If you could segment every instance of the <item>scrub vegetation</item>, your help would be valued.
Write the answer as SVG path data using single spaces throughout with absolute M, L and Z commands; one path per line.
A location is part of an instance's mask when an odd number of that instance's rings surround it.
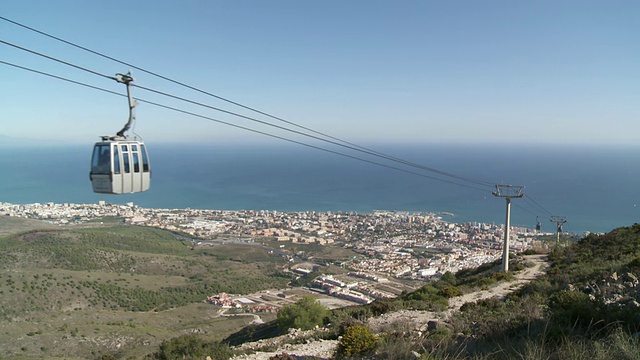
M 521 257 L 513 255 L 508 275 L 500 271 L 500 261 L 452 274 L 447 272 L 440 280 L 392 300 L 376 301 L 368 305 L 334 310 L 325 319 L 326 330 L 316 336 L 332 339 L 341 339 L 335 356 L 374 359 L 526 359 L 640 359 L 640 354 L 640 237 L 640 224 L 629 227 L 616 229 L 605 235 L 590 235 L 579 241 L 558 246 L 548 252 L 549 269 L 546 273 L 503 299 L 493 298 L 467 303 L 444 322 L 425 324 L 419 329 L 401 322 L 392 324 L 377 332 L 374 339 L 366 328 L 370 318 L 391 312 L 421 310 L 438 312 L 447 309 L 449 298 L 512 280 L 513 276 L 530 265 Z M 266 328 L 275 325 L 265 324 L 251 333 L 267 334 Z M 235 336 L 228 338 L 237 343 L 243 342 Z
M 266 323 L 249 325 L 251 317 L 220 317 L 219 308 L 201 302 L 205 297 L 220 292 L 243 294 L 286 286 L 294 278 L 281 270 L 288 260 L 269 252 L 268 246 L 234 245 L 215 245 L 196 249 L 185 236 L 156 229 L 115 224 L 94 225 L 83 228 L 54 229 L 45 227 L 13 233 L 7 232 L 0 239 L 0 314 L 2 358 L 44 358 L 48 357 L 111 359 L 192 359 L 210 356 L 215 359 L 228 359 L 237 351 L 232 347 L 249 341 L 271 339 L 287 333 L 290 327 L 312 330 L 305 338 L 340 339 L 334 356 L 344 358 L 396 359 L 431 358 L 462 359 L 583 359 L 637 359 L 640 352 L 640 225 L 617 229 L 605 235 L 590 235 L 579 241 L 558 246 L 548 252 L 549 267 L 546 273 L 503 299 L 494 298 L 467 303 L 442 322 L 426 324 L 419 329 L 400 322 L 373 330 L 368 324 L 370 318 L 397 311 L 447 311 L 450 299 L 512 280 L 514 275 L 530 266 L 522 256 L 513 253 L 509 274 L 501 273 L 499 261 L 455 273 L 446 273 L 439 280 L 390 300 L 380 300 L 364 306 L 349 307 L 328 311 L 310 298 L 304 298 L 283 308 L 280 314 L 262 316 Z M 278 350 L 266 344 L 264 349 Z
M 97 357 L 106 354 L 140 356 L 153 351 L 153 347 L 182 333 L 210 334 L 205 340 L 221 339 L 230 333 L 237 331 L 249 322 L 249 318 L 218 317 L 218 308 L 202 303 L 206 297 L 218 293 L 245 294 L 261 290 L 286 287 L 292 276 L 280 271 L 287 259 L 269 254 L 266 249 L 248 245 L 217 245 L 195 250 L 192 242 L 183 236 L 158 229 L 117 224 L 97 225 L 59 229 L 39 224 L 36 230 L 25 230 L 29 225 L 18 222 L 20 232 L 0 236 L 0 328 L 1 357 L 28 356 L 40 358 L 44 355 L 85 358 Z M 274 319 L 275 315 L 266 314 L 265 319 Z

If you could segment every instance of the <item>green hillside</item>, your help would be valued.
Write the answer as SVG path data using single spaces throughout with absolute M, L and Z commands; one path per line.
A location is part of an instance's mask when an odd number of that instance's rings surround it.
M 221 292 L 248 294 L 264 289 L 284 288 L 292 277 L 281 271 L 287 260 L 262 246 L 214 244 L 197 248 L 185 237 L 158 229 L 117 224 L 84 227 L 52 228 L 43 224 L 18 223 L 15 231 L 7 230 L 0 240 L 0 357 L 32 359 L 51 358 L 103 359 L 116 358 L 199 358 L 204 354 L 216 354 L 214 358 L 227 359 L 231 353 L 228 346 L 287 333 L 273 315 L 264 317 L 266 324 L 248 326 L 250 317 L 220 317 L 219 308 L 202 303 L 204 297 Z M 453 274 L 447 273 L 438 281 L 392 300 L 376 301 L 369 305 L 332 310 L 321 322 L 328 327 L 312 337 L 335 339 L 356 325 L 349 338 L 368 335 L 368 356 L 372 359 L 414 359 L 418 353 L 422 359 L 583 359 L 640 359 L 640 346 L 637 335 L 640 331 L 640 224 L 602 235 L 591 235 L 577 242 L 564 244 L 548 252 L 549 267 L 547 273 L 503 299 L 496 298 L 469 303 L 443 321 L 412 329 L 401 323 L 390 324 L 372 338 L 370 332 L 361 330 L 369 318 L 401 310 L 446 311 L 449 298 L 494 286 L 512 279 L 530 266 L 525 256 L 513 254 L 509 274 L 501 273 L 499 261 Z M 335 249 L 328 248 L 322 257 L 340 257 Z M 314 318 L 314 314 L 305 311 L 301 314 Z
M 6 231 L 13 234 L 0 237 L 0 325 L 3 330 L 0 334 L 0 358 L 22 357 L 41 358 L 45 355 L 84 358 L 113 353 L 141 356 L 154 350 L 160 342 L 185 332 L 208 333 L 210 339 L 220 338 L 248 323 L 249 319 L 218 318 L 216 308 L 202 303 L 206 297 L 220 292 L 243 294 L 261 290 L 285 287 L 290 278 L 279 270 L 287 260 L 270 254 L 262 247 L 246 245 L 216 245 L 204 250 L 194 249 L 191 241 L 174 233 L 152 228 L 120 225 L 106 226 L 34 230 Z
M 640 289 L 638 281 L 640 274 L 640 224 L 629 227 L 616 229 L 605 235 L 591 235 L 567 246 L 559 246 L 549 253 L 550 267 L 546 275 L 535 280 L 523 289 L 508 296 L 505 301 L 490 300 L 464 306 L 452 322 L 455 331 L 464 334 L 464 342 L 451 342 L 452 347 L 463 345 L 465 355 L 484 358 L 565 359 L 640 359 L 640 345 L 637 334 L 640 330 Z

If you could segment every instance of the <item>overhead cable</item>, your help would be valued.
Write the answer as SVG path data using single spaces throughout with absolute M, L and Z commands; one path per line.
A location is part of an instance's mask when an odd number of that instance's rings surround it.
M 1 16 L 0 19 L 61 42 L 96 55 L 149 74 L 170 82 L 235 105 L 257 113 L 302 129 L 348 145 L 337 144 L 351 149 L 397 162 L 457 179 L 484 186 L 493 186 L 494 184 L 485 181 L 472 179 L 463 177 L 424 166 L 373 150 L 312 129 L 282 118 L 242 104 L 184 83 L 170 78 L 149 70 L 136 66 L 132 64 L 88 48 L 63 39 Z M 219 112 L 224 110 L 217 109 Z M 331 141 L 331 143 L 336 144 L 335 142 Z M 237 116 L 241 115 L 233 114 Z
M 174 111 L 201 118 L 226 125 L 240 129 L 263 135 L 289 142 L 326 152 L 356 160 L 410 174 L 453 185 L 464 187 L 483 192 L 487 190 L 448 180 L 435 177 L 382 163 L 343 153 L 329 149 L 295 140 L 258 130 L 253 129 L 203 115 L 166 105 L 136 97 L 137 101 L 149 104 Z M 17 68 L 53 78 L 90 88 L 116 95 L 126 97 L 126 95 L 102 88 L 66 78 L 37 70 L 7 62 L 0 60 L 0 63 Z
M 71 83 L 89 88 L 101 91 L 115 95 L 126 97 L 126 95 L 113 91 L 105 89 L 95 86 L 74 80 L 66 78 L 56 75 L 30 68 L 15 64 L 0 60 L 0 63 L 6 65 L 21 69 L 27 71 L 53 78 Z
M 0 43 L 16 48 L 20 50 L 34 54 L 65 65 L 96 75 L 102 77 L 109 79 L 116 80 L 115 77 L 105 75 L 100 73 L 63 60 L 44 54 L 23 47 L 0 39 Z
M 454 178 L 458 180 L 470 182 L 479 185 L 492 187 L 495 185 L 490 185 L 489 183 L 458 176 L 453 174 L 425 166 L 401 159 L 393 157 L 380 153 L 363 149 L 364 148 L 350 146 L 309 134 L 288 128 L 251 117 L 240 114 L 219 108 L 171 94 L 135 84 L 132 84 L 134 87 L 151 92 L 193 104 L 225 113 L 279 129 L 300 135 L 308 137 L 331 144 L 385 159 L 439 174 L 445 176 Z
M 525 194 L 525 202 L 527 202 L 529 201 L 536 205 L 537 207 L 550 215 L 552 214 L 552 212 L 548 210 L 528 195 Z
M 537 216 L 537 214 L 517 204 L 514 204 L 512 205 L 532 215 Z
M 16 21 L 0 16 L 0 19 L 29 30 L 85 51 L 104 58 L 121 64 L 157 77 L 170 82 L 215 98 L 274 119 L 299 127 L 303 129 L 329 138 L 349 144 L 353 146 L 360 147 L 360 146 L 348 142 L 309 128 L 256 109 L 231 100 L 226 98 L 206 91 L 176 80 L 170 78 L 149 70 L 139 67 L 127 62 L 88 48 L 63 39 L 20 23 Z
M 463 177 L 411 162 L 364 147 L 312 129 L 242 104 L 214 94 L 118 59 L 90 49 L 20 23 L 0 15 L 0 19 L 50 38 L 93 54 L 143 72 L 189 89 L 215 98 L 313 133 L 337 141 L 341 144 L 287 128 L 279 126 L 211 106 L 139 86 L 137 87 L 181 100 L 240 117 L 299 134 L 364 153 L 418 168 L 463 181 L 485 186 L 494 186 L 494 184 L 484 181 Z M 322 150 L 402 171 L 410 173 L 414 172 L 375 162 L 296 141 L 229 123 L 193 113 L 183 111 L 179 109 L 165 106 L 161 104 L 145 101 L 150 104 L 219 122 L 228 125 L 290 141 Z M 23 47 L 0 40 L 4 44 L 8 45 L 87 72 L 110 79 L 114 78 L 68 62 L 57 59 L 53 57 L 30 50 Z M 74 83 L 96 89 L 120 95 L 110 91 L 53 75 L 3 62 L 2 63 Z M 415 174 L 436 180 L 485 191 L 474 187 L 421 174 Z M 527 198 L 544 211 L 550 214 L 552 213 L 534 200 L 527 196 Z
M 483 186 L 494 187 L 490 183 L 463 177 L 439 170 L 421 165 L 408 161 L 373 151 L 365 150 L 359 147 L 356 147 L 329 140 L 313 135 L 281 126 L 265 121 L 215 107 L 157 90 L 134 84 L 135 87 L 169 97 L 232 115 L 260 123 L 264 125 L 271 126 L 279 129 L 325 142 L 381 158 L 435 173 L 462 181 L 468 182 Z M 48 55 L 43 54 L 0 39 L 0 42 L 16 48 L 48 59 L 66 65 L 109 79 L 116 80 L 116 78 L 102 74 L 97 72 Z

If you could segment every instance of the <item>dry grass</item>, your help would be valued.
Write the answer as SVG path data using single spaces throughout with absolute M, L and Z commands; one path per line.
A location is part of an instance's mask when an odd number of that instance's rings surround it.
M 164 310 L 163 304 L 156 304 L 161 311 L 128 311 L 112 300 L 97 297 L 96 286 L 110 286 L 123 289 L 125 296 L 137 296 L 131 290 L 140 289 L 147 296 L 164 288 L 183 289 L 195 288 L 203 282 L 224 286 L 242 285 L 253 290 L 260 290 L 260 286 L 269 286 L 275 281 L 269 275 L 287 260 L 272 256 L 263 248 L 244 245 L 220 245 L 204 250 L 189 250 L 189 244 L 182 244 L 172 236 L 166 236 L 155 229 L 122 226 L 80 227 L 50 227 L 45 223 L 15 218 L 0 218 L 4 236 L 1 240 L 0 252 L 3 262 L 0 266 L 0 359 L 31 358 L 35 359 L 52 358 L 79 359 L 98 358 L 105 354 L 113 354 L 120 358 L 139 358 L 156 351 L 161 342 L 185 334 L 196 334 L 207 340 L 218 341 L 239 330 L 253 321 L 254 316 L 220 317 L 218 307 L 199 302 Z M 68 259 L 81 259 L 82 265 L 68 263 Z M 265 321 L 274 320 L 274 314 L 262 315 Z M 39 229 L 54 230 L 40 233 Z M 121 267 L 117 262 L 129 264 Z
M 53 229 L 57 226 L 43 221 L 23 218 L 15 217 L 4 216 L 0 216 L 0 237 L 18 233 L 31 230 L 44 229 Z

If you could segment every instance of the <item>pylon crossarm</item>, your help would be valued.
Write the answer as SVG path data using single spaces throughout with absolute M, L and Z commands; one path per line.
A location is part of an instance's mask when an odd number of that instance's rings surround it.
M 549 220 L 557 225 L 556 240 L 557 245 L 559 242 L 560 233 L 564 230 L 562 230 L 562 225 L 567 222 L 566 217 L 562 216 L 558 216 L 552 215 Z
M 524 196 L 523 192 L 524 186 L 519 186 L 499 184 L 500 185 L 495 185 L 496 189 L 492 194 L 497 197 L 510 198 L 519 198 Z

